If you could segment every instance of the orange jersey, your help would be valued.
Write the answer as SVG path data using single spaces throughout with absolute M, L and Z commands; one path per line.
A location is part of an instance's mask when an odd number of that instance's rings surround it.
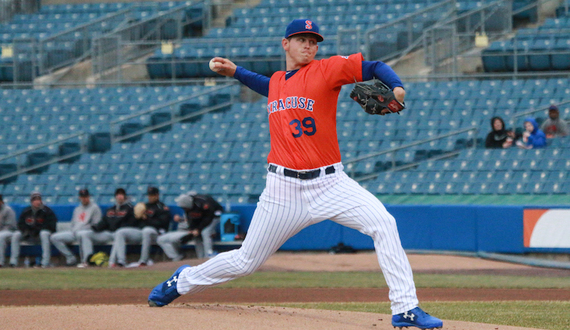
M 315 60 L 298 70 L 293 76 L 286 80 L 284 71 L 277 71 L 270 79 L 267 109 L 269 116 L 269 124 L 271 139 L 271 150 L 268 156 L 268 162 L 292 169 L 301 170 L 313 169 L 341 162 L 336 127 L 336 120 L 338 96 L 342 86 L 348 84 L 362 81 L 362 55 L 359 53 L 348 56 L 334 56 L 330 58 L 321 60 Z

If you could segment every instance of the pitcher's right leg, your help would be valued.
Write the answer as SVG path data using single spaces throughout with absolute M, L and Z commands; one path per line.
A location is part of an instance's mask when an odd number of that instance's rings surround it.
M 287 240 L 302 229 L 311 224 L 311 217 L 306 208 L 301 192 L 301 187 L 297 180 L 269 173 L 267 178 L 268 184 L 261 197 L 248 230 L 248 234 L 240 249 L 222 253 L 202 264 L 195 267 L 186 267 L 166 281 L 156 287 L 149 296 L 149 304 L 156 300 L 164 304 L 163 296 L 167 295 L 168 283 L 176 283 L 176 290 L 178 294 L 197 293 L 211 286 L 217 285 L 252 273 L 256 270 Z M 178 297 L 172 298 L 168 303 Z

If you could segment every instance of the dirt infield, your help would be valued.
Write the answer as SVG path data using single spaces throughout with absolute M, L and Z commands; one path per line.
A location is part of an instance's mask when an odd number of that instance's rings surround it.
M 183 296 L 177 299 L 178 303 L 285 303 L 321 302 L 388 302 L 388 289 L 382 288 L 255 288 L 212 288 L 195 295 L 189 296 Z M 0 298 L 0 306 L 68 305 L 119 304 L 145 304 L 151 289 L 100 289 L 98 290 L 26 290 L 2 291 Z M 421 288 L 417 290 L 420 301 L 496 301 L 533 300 L 550 301 L 555 300 L 566 301 L 570 300 L 570 289 L 475 289 Z
M 146 289 L 94 290 L 0 290 L 0 305 L 8 306 L 0 309 L 0 316 L 6 329 L 147 329 L 185 327 L 197 329 L 390 329 L 390 315 L 282 308 L 270 308 L 254 306 L 259 303 L 302 302 L 388 302 L 388 289 L 335 288 L 237 289 L 213 288 L 192 296 L 184 296 L 177 300 L 177 304 L 159 309 L 146 307 L 146 301 L 150 288 Z M 433 255 L 409 255 L 410 262 L 415 273 L 435 273 L 531 275 L 549 277 L 570 276 L 570 271 L 546 269 L 465 257 Z M 348 255 L 278 253 L 270 259 L 259 271 L 365 271 L 380 272 L 374 252 Z M 417 293 L 421 301 L 467 301 L 516 300 L 570 300 L 570 290 L 562 289 L 517 290 L 513 289 L 462 289 L 420 288 Z M 446 321 L 444 329 L 491 329 L 495 330 L 526 329 L 522 328 L 451 321 Z M 183 262 L 175 263 L 159 263 L 144 269 L 173 270 Z M 195 265 L 204 260 L 187 260 L 185 262 Z M 120 271 L 136 271 L 140 268 L 119 270 Z M 247 306 L 231 306 L 237 303 L 251 305 Z
M 389 315 L 372 313 L 332 311 L 256 306 L 206 305 L 189 305 L 177 304 L 163 308 L 151 308 L 140 305 L 112 305 L 66 306 L 56 307 L 50 306 L 34 307 L 14 307 L 0 308 L 0 314 L 3 329 L 107 329 L 112 330 L 151 329 L 233 330 L 237 329 L 274 330 L 280 329 L 319 330 L 349 330 L 364 329 L 393 330 Z M 455 330 L 522 330 L 527 328 L 503 326 L 455 321 L 445 321 L 444 329 Z

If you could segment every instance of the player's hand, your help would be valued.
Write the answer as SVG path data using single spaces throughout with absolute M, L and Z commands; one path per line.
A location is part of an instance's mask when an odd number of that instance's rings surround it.
M 404 103 L 405 94 L 405 90 L 401 87 L 395 87 L 393 90 L 394 96 L 400 103 Z
M 177 213 L 175 216 L 174 214 L 173 220 L 176 222 L 181 222 L 181 218 L 182 219 Z
M 225 58 L 219 57 L 215 57 L 211 60 L 216 63 L 217 63 L 216 68 L 216 72 L 219 74 L 230 77 L 233 77 L 236 71 L 237 66 L 231 61 Z
M 197 229 L 195 229 L 189 232 L 195 237 L 199 236 L 200 235 L 200 231 Z

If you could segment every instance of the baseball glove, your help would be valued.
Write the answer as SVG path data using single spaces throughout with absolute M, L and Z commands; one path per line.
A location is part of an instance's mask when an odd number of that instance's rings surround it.
M 140 202 L 136 204 L 134 208 L 134 212 L 135 218 L 139 219 L 143 219 L 147 217 L 145 217 L 146 207 L 145 203 L 141 202 Z
M 373 84 L 356 83 L 349 96 L 355 101 L 369 114 L 374 114 L 383 115 L 389 113 L 398 113 L 405 108 L 405 104 L 401 103 L 396 99 L 394 94 L 385 84 L 378 80 L 375 80 Z

